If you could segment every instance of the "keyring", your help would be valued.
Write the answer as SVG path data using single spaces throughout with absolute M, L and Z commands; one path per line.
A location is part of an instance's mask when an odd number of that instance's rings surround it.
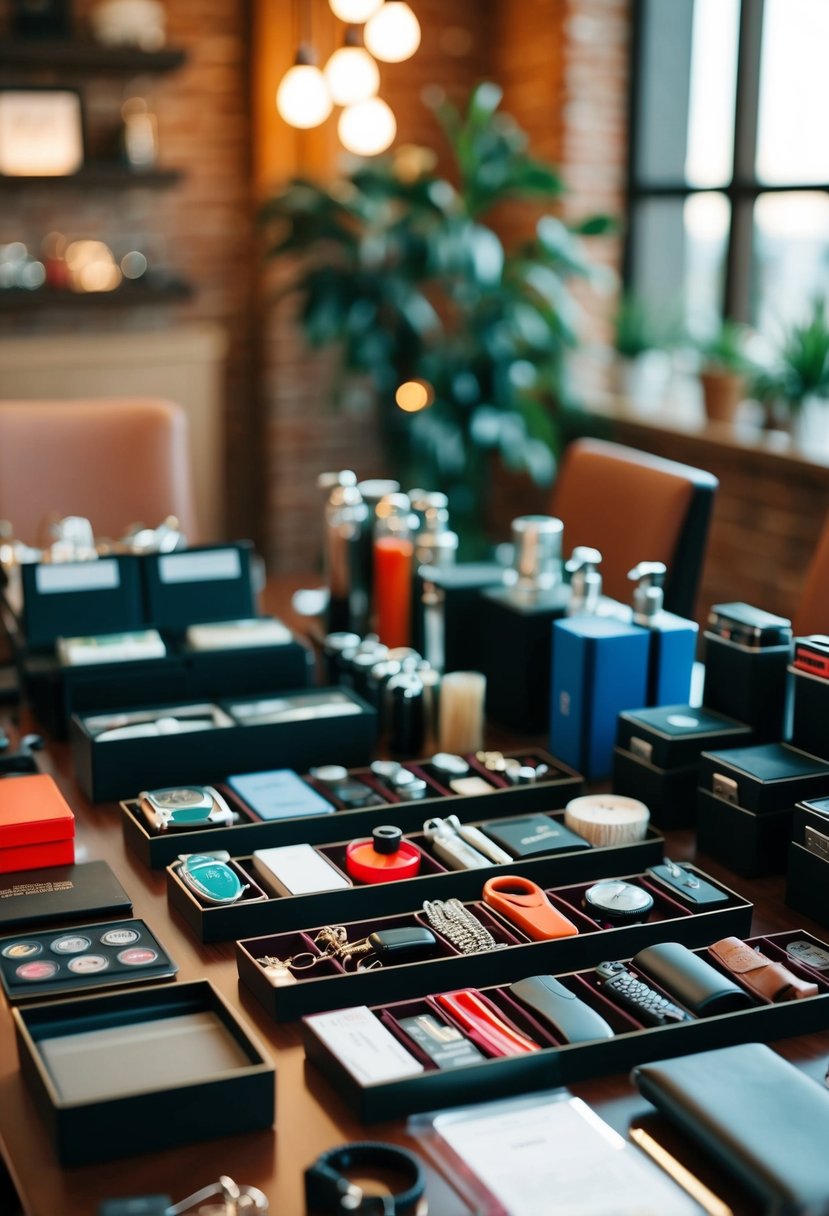
M 547 940 L 577 935 L 578 929 L 571 921 L 554 907 L 544 892 L 537 884 L 522 876 L 501 875 L 490 879 L 484 884 L 483 895 L 484 903 L 495 910 L 520 929 L 532 940 Z

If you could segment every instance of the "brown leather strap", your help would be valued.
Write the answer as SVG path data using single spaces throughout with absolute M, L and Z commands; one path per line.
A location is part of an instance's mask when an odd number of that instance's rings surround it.
M 817 984 L 804 981 L 781 964 L 771 960 L 736 937 L 727 937 L 711 945 L 707 950 L 716 960 L 754 993 L 772 1002 L 816 996 L 819 990 Z

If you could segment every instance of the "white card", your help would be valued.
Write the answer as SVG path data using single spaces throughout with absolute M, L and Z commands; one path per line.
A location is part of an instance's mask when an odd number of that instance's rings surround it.
M 366 1006 L 359 1006 L 310 1016 L 303 1020 L 312 1027 L 316 1035 L 359 1083 L 363 1085 L 400 1079 L 424 1073 L 424 1066 L 413 1057 Z
M 325 891 L 346 889 L 352 884 L 308 843 L 257 850 L 253 854 L 253 865 L 256 872 L 266 883 L 275 881 L 280 892 L 285 891 L 292 895 L 301 895 Z

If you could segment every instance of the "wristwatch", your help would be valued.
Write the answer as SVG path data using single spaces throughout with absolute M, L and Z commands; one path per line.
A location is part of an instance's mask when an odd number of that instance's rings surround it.
M 646 919 L 654 905 L 654 899 L 644 888 L 622 880 L 609 880 L 594 884 L 584 892 L 583 901 L 585 910 L 601 924 L 609 926 L 616 926 L 641 922 Z
M 233 824 L 237 817 L 217 790 L 211 786 L 180 786 L 140 792 L 138 800 L 139 808 L 150 826 L 159 833 L 171 828 L 175 830 Z
M 425 1175 L 419 1159 L 412 1152 L 381 1142 L 354 1142 L 325 1152 L 304 1172 L 307 1213 L 333 1214 L 356 1214 L 360 1216 L 425 1216 L 428 1210 L 425 1198 Z M 360 1174 L 390 1172 L 403 1180 L 403 1189 L 386 1195 L 368 1194 L 345 1176 L 346 1172 L 359 1170 Z

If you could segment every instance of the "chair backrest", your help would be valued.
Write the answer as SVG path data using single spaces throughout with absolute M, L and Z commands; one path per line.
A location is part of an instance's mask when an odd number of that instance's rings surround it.
M 795 636 L 802 636 L 815 633 L 829 634 L 829 516 L 827 516 L 817 547 L 809 565 L 800 598 L 793 617 L 793 631 Z
M 680 615 L 693 618 L 717 479 L 707 472 L 614 443 L 593 439 L 576 439 L 566 449 L 552 495 L 551 512 L 564 521 L 564 547 L 567 554 L 578 544 L 597 548 L 603 555 L 602 569 L 605 593 L 626 603 L 630 601 L 632 588 L 626 573 L 642 560 L 664 562 L 668 570 L 665 587 L 665 608 Z
M 108 398 L 89 400 L 46 400 L 0 401 L 0 518 L 10 519 L 17 537 L 33 545 L 44 541 L 43 526 L 51 518 L 74 514 L 90 518 L 97 536 L 118 537 L 135 521 L 153 527 L 169 514 L 176 515 L 190 543 L 198 539 L 189 457 L 187 422 L 183 409 L 171 402 L 149 398 Z

